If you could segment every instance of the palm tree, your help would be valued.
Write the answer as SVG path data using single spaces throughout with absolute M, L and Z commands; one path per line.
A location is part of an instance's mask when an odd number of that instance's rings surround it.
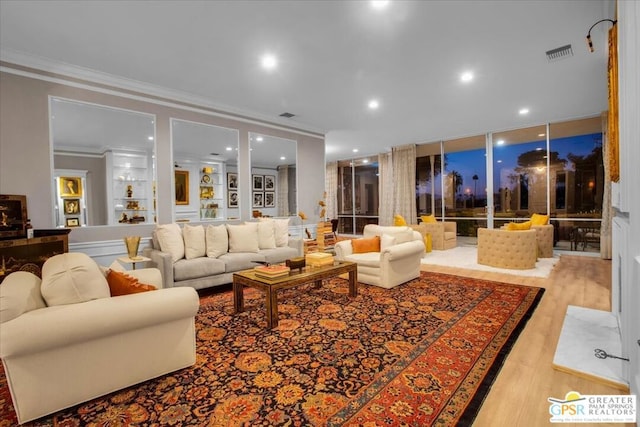
M 460 173 L 454 170 L 453 170 L 449 173 L 452 179 L 453 199 L 455 204 L 456 196 L 463 184 L 463 179 Z

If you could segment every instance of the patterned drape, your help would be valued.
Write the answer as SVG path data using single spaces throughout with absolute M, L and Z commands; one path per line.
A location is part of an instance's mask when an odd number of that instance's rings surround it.
M 609 92 L 608 101 L 609 105 L 608 132 L 608 136 L 609 146 L 608 151 L 610 175 L 613 182 L 618 182 L 620 177 L 619 164 L 619 144 L 618 121 L 618 108 L 619 104 L 618 93 L 618 65 L 617 26 L 614 25 L 609 31 L 609 47 L 608 70 L 608 84 Z
M 379 219 L 379 225 L 388 226 L 393 224 L 393 217 L 394 213 L 393 208 L 393 179 L 391 153 L 382 153 L 378 155 L 379 171 L 379 205 L 378 209 Z
M 337 162 L 329 162 L 326 166 L 325 182 L 326 200 L 325 198 L 326 208 L 326 218 L 333 219 L 338 218 L 337 202 L 338 178 L 338 169 Z
M 417 215 L 415 191 L 416 179 L 416 148 L 415 144 L 411 144 L 392 148 L 393 177 L 394 187 L 393 196 L 394 204 L 394 214 L 399 214 L 403 216 L 408 224 L 415 224 Z
M 277 196 L 278 216 L 289 216 L 290 214 L 289 210 L 288 195 L 289 190 L 288 187 L 288 166 L 284 165 L 278 166 L 277 181 Z
M 602 149 L 604 169 L 604 185 L 602 205 L 602 214 L 600 232 L 600 249 L 601 259 L 612 259 L 612 233 L 611 228 L 612 226 L 613 208 L 611 204 L 611 189 L 610 166 L 609 155 L 610 157 L 608 130 L 603 131 L 603 145 Z M 603 130 L 607 128 L 609 114 L 605 111 L 602 115 L 602 124 Z

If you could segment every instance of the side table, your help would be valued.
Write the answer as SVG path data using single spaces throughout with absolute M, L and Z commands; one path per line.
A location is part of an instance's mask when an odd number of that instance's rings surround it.
M 134 258 L 131 258 L 127 256 L 125 256 L 117 258 L 118 261 L 127 264 L 132 264 L 132 269 L 135 270 L 136 268 L 136 263 L 142 262 L 146 262 L 151 261 L 151 259 L 147 257 L 142 256 L 138 256 Z

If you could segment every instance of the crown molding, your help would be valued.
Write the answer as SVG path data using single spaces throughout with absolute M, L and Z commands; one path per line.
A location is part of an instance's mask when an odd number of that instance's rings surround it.
M 293 124 L 276 117 L 268 116 L 254 111 L 241 109 L 216 103 L 207 98 L 127 78 L 26 53 L 0 47 L 0 61 L 4 62 L 1 70 L 9 72 L 10 64 L 37 70 L 55 75 L 59 79 L 69 78 L 83 81 L 90 86 L 91 84 L 109 87 L 113 90 L 121 90 L 149 96 L 145 101 L 167 105 L 167 100 L 174 107 L 182 109 L 197 110 L 200 106 L 202 113 L 297 133 L 305 134 L 309 136 L 324 138 L 326 131 L 315 127 L 298 123 Z M 48 79 L 33 73 L 19 72 L 15 74 L 27 75 L 33 78 Z M 166 102 L 161 102 L 151 97 L 158 98 Z M 131 97 L 123 92 L 121 96 Z

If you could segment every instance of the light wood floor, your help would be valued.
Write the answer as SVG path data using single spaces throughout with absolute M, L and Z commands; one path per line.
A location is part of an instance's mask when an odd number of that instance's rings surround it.
M 587 424 L 550 424 L 548 397 L 563 398 L 568 391 L 576 391 L 582 394 L 625 394 L 617 389 L 553 369 L 552 363 L 567 307 L 572 305 L 610 311 L 611 262 L 597 258 L 563 255 L 548 279 L 534 278 L 433 266 L 422 266 L 424 270 L 546 288 L 545 293 L 537 309 L 527 324 L 507 358 L 482 407 L 473 425 L 477 427 L 498 427 L 584 426 Z M 634 424 L 596 424 L 600 426 L 634 426 Z

